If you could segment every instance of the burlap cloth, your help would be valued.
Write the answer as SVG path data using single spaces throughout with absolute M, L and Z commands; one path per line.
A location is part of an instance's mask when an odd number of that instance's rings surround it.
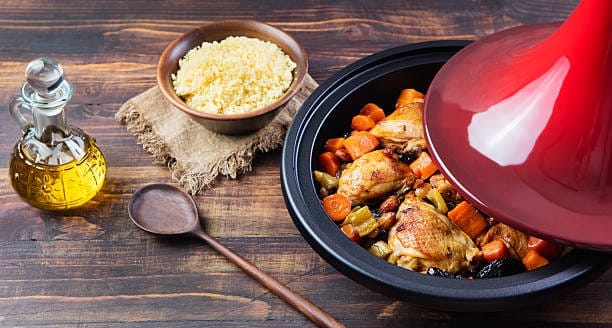
M 234 179 L 240 174 L 251 170 L 252 160 L 257 152 L 266 152 L 277 148 L 283 144 L 286 131 L 295 114 L 305 100 L 319 84 L 307 73 L 304 82 L 299 91 L 287 102 L 273 121 L 261 130 L 245 136 L 231 136 L 219 134 L 206 129 L 181 111 L 174 108 L 165 100 L 157 86 L 153 87 L 130 99 L 120 107 L 115 116 L 117 120 L 126 125 L 128 131 L 134 134 L 145 150 L 153 155 L 155 163 L 167 165 L 172 173 L 172 179 L 177 182 L 188 192 L 193 195 L 212 185 L 220 174 Z

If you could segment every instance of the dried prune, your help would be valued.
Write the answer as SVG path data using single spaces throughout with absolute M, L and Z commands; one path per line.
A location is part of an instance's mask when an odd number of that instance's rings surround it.
M 521 261 L 513 258 L 507 257 L 492 262 L 485 266 L 477 273 L 476 278 L 490 278 L 506 276 L 526 271 L 525 267 Z

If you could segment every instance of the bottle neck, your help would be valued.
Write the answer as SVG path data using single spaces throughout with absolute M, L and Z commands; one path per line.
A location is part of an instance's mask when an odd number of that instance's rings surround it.
M 70 130 L 67 123 L 64 107 L 66 105 L 62 105 L 52 109 L 33 108 L 33 125 L 36 138 L 44 142 L 54 142 L 58 139 L 64 139 L 70 135 Z
M 34 133 L 36 138 L 46 143 L 50 143 L 61 142 L 61 140 L 70 136 L 70 129 L 68 125 L 65 111 L 65 107 L 72 95 L 72 86 L 65 81 L 53 94 L 41 94 L 32 89 L 29 84 L 25 84 L 22 90 L 22 97 L 32 111 Z

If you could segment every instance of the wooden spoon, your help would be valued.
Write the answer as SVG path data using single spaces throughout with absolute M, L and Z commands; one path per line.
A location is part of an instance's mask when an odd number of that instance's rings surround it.
M 208 235 L 203 229 L 200 224 L 197 206 L 191 196 L 178 187 L 166 184 L 151 184 L 138 189 L 133 195 L 128 205 L 128 213 L 133 222 L 140 228 L 151 233 L 161 235 L 175 235 L 190 234 L 200 238 L 275 294 L 301 312 L 320 327 L 344 327 L 344 325 L 306 299 L 294 292 L 277 280 L 264 272 Z

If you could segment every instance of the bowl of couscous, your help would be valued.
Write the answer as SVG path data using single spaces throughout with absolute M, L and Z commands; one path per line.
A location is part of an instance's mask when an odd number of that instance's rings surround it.
M 264 127 L 277 115 L 282 107 L 300 88 L 308 69 L 307 55 L 302 47 L 294 38 L 282 31 L 265 23 L 245 20 L 247 21 L 224 21 L 212 23 L 196 28 L 182 35 L 167 46 L 160 57 L 157 68 L 157 82 L 161 92 L 168 102 L 181 111 L 189 115 L 210 130 L 223 134 L 238 135 L 251 133 Z

